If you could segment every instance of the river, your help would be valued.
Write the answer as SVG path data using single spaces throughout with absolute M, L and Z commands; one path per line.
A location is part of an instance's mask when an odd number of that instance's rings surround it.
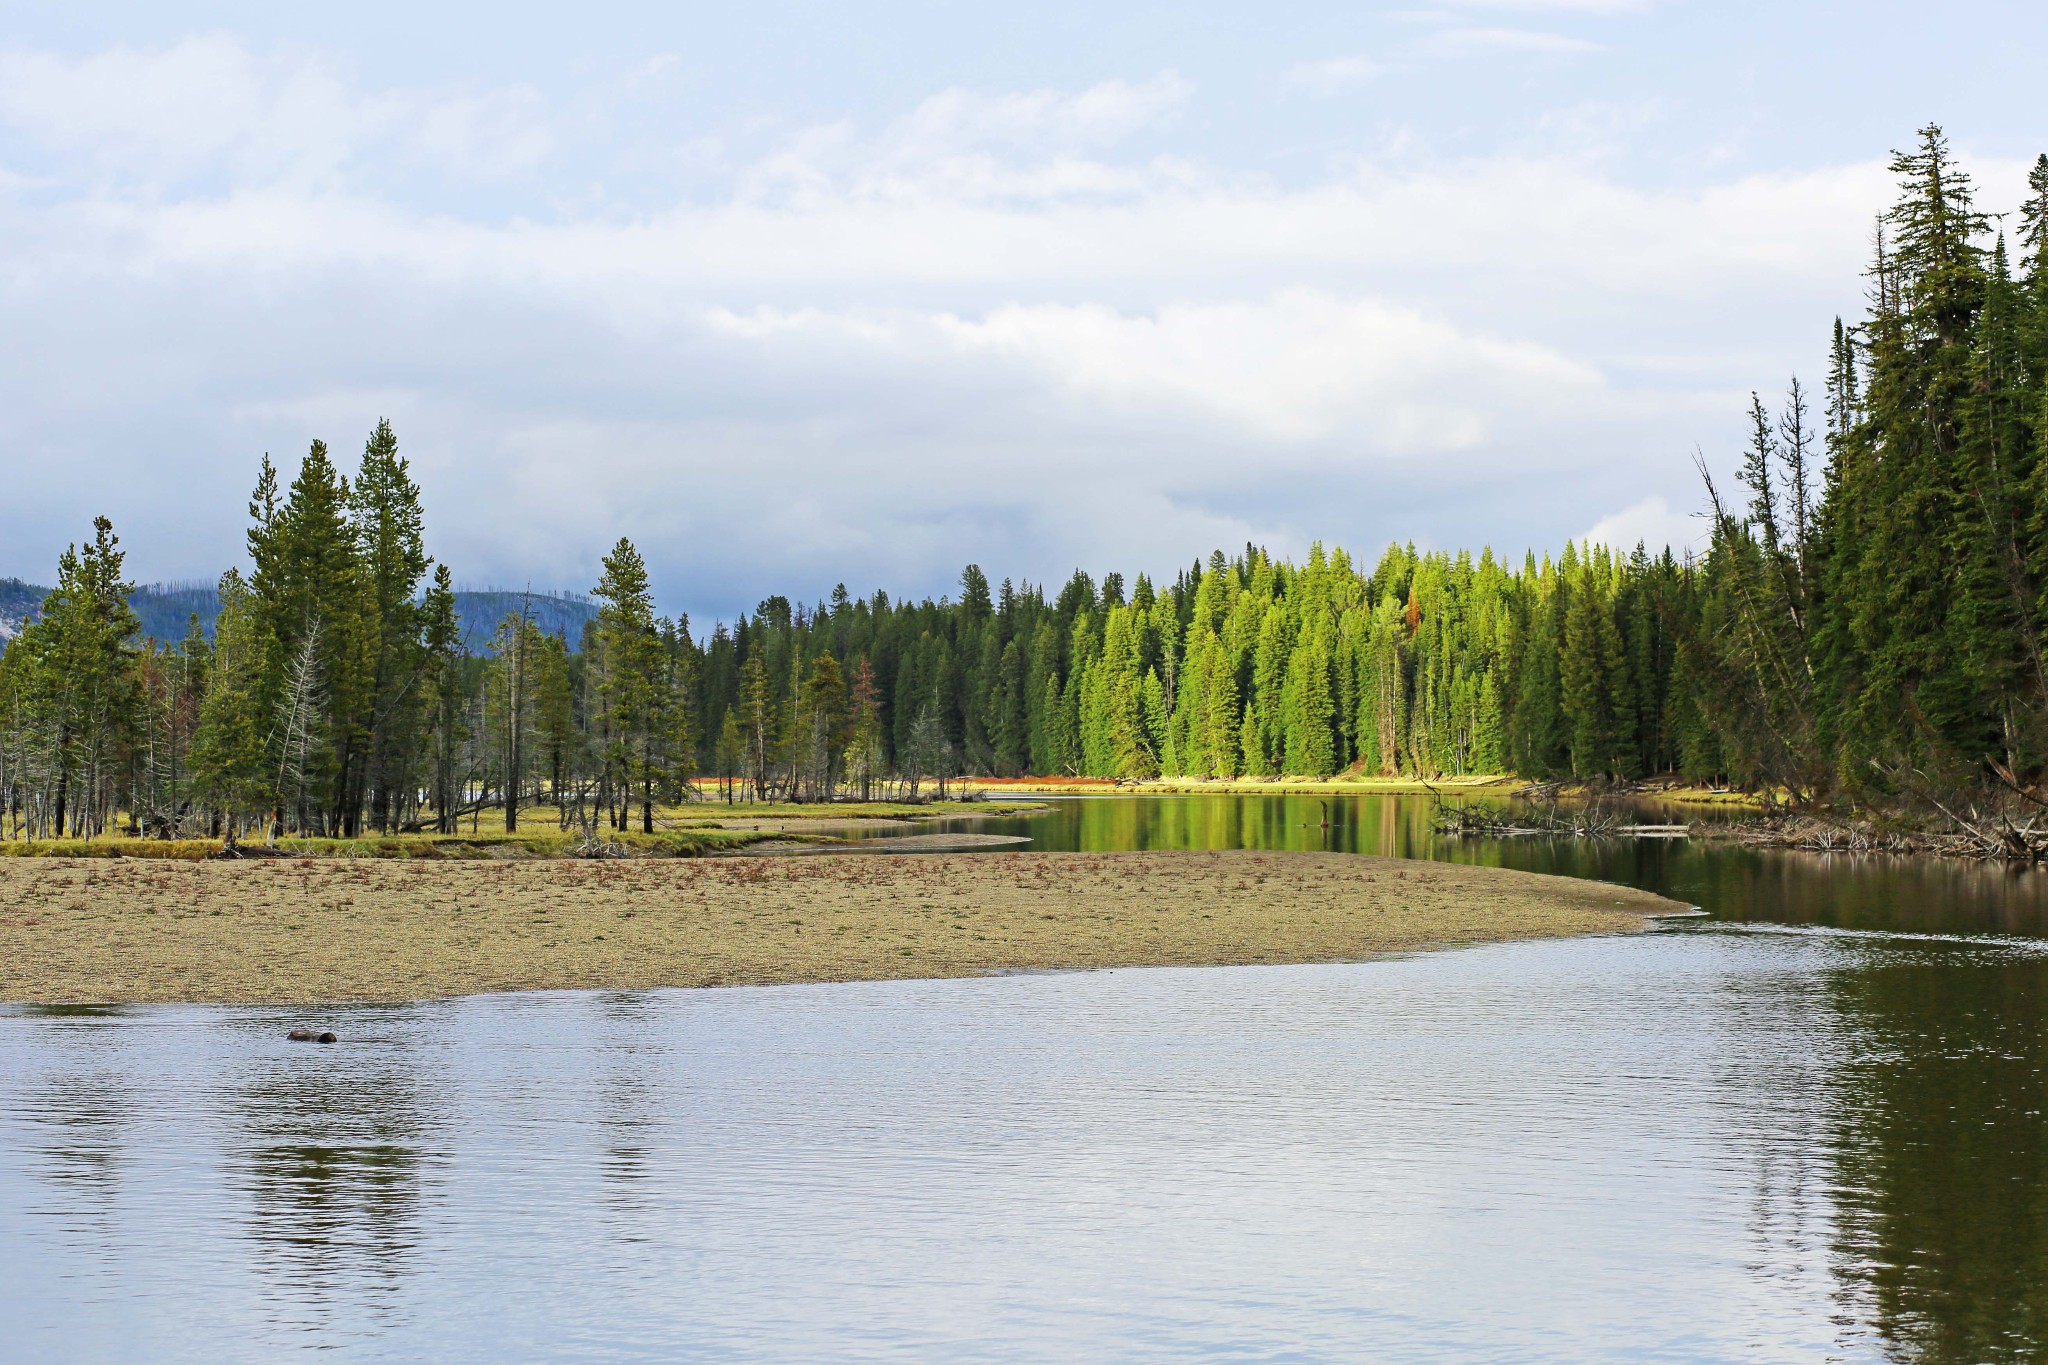
M 702 991 L 520 995 L 320 1012 L 345 1042 L 323 1049 L 282 1040 L 306 1011 L 199 1007 L 0 1011 L 0 1344 L 0 1357 L 61 1361 L 881 1359 L 1559 1361 L 2031 1361 L 2048 1347 L 2048 878 L 1971 865 L 1777 853 L 1683 842 L 1438 842 L 1424 798 L 1194 797 L 1062 801 L 1043 814 L 955 826 L 1030 834 L 1039 848 L 1317 847 L 1481 862 L 1621 880 L 1701 905 L 1710 913 L 1642 935 L 1514 944 L 1357 965 L 1128 971 Z

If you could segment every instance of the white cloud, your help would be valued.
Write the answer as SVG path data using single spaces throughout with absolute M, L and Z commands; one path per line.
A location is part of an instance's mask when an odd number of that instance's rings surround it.
M 1160 123 L 1184 105 L 1194 92 L 1191 83 L 1169 70 L 1140 83 L 1111 80 L 1074 93 L 1051 90 L 991 94 L 955 87 L 926 98 L 882 140 L 879 148 L 885 160 L 900 161 L 996 147 L 1039 149 L 1107 146 Z
M 153 51 L 118 48 L 74 60 L 39 52 L 0 51 L 0 122 L 17 128 L 69 162 L 157 189 L 194 176 L 223 174 L 236 183 L 331 184 L 349 167 L 380 151 L 461 176 L 492 178 L 529 168 L 554 145 L 539 96 L 523 87 L 486 91 L 359 90 L 333 62 L 315 53 L 288 51 L 261 56 L 226 36 L 205 36 Z
M 409 212 L 377 197 L 274 187 L 164 204 L 92 197 L 17 224 L 17 234 L 41 231 L 44 265 L 89 254 L 95 272 L 219 271 L 297 276 L 363 268 L 565 299 L 623 318 L 670 315 L 701 300 L 739 308 L 911 287 L 968 301 L 1134 289 L 1154 298 L 1240 296 L 1310 280 L 1325 289 L 1431 304 L 1455 321 L 1467 311 L 1505 318 L 1493 331 L 1566 331 L 1610 305 L 1706 299 L 1756 287 L 1836 299 L 1861 262 L 1865 227 L 1889 189 L 1882 166 L 1864 165 L 1670 191 L 1632 189 L 1585 165 L 1516 158 L 1441 164 L 1397 174 L 1368 169 L 1296 189 L 1163 164 L 1129 168 L 1078 159 L 994 166 L 995 183 L 1041 190 L 1024 203 L 959 174 L 957 164 L 837 166 L 796 151 L 777 158 L 809 186 L 801 195 L 741 195 L 637 217 L 495 223 Z M 1549 312 L 1552 300 L 1569 300 L 1570 316 Z
M 1256 303 L 1166 306 L 1149 315 L 1129 316 L 1097 304 L 1002 307 L 983 320 L 942 319 L 942 330 L 963 345 L 1020 361 L 1068 392 L 1093 401 L 1154 410 L 1166 417 L 1187 411 L 1233 424 L 1250 435 L 1282 442 L 1341 440 L 1369 455 L 1408 456 L 1470 449 L 1490 437 L 1488 414 L 1518 407 L 1524 411 L 1583 401 L 1601 386 L 1597 372 L 1536 346 L 1470 337 L 1408 309 L 1295 289 Z
M 877 198 L 903 198 L 934 192 L 957 198 L 1034 199 L 1112 195 L 1141 187 L 1145 177 L 1099 159 L 1102 153 L 1138 133 L 1166 126 L 1194 92 L 1191 84 L 1169 70 L 1143 82 L 1108 81 L 1074 93 L 1046 90 L 992 94 L 953 87 L 927 98 L 878 134 L 867 136 L 843 121 L 801 129 L 740 174 L 735 199 L 752 204 L 799 204 L 850 191 Z
M 881 127 L 846 119 L 718 145 L 711 184 L 587 211 L 522 196 L 527 216 L 393 187 L 390 165 L 411 158 L 501 176 L 568 162 L 601 183 L 613 164 L 539 96 L 515 88 L 421 93 L 364 88 L 316 53 L 256 54 L 211 38 L 153 54 L 0 57 L 0 112 L 32 153 L 0 213 L 0 445 L 11 461 L 0 573 L 33 571 L 84 523 L 74 467 L 99 469 L 91 498 L 115 515 L 143 576 L 209 574 L 238 551 L 235 517 L 259 452 L 288 459 L 316 434 L 346 449 L 389 414 L 428 486 L 435 550 L 466 576 L 586 584 L 591 559 L 623 531 L 639 538 L 680 599 L 723 603 L 861 574 L 893 588 L 944 583 L 968 554 L 1021 574 L 1182 562 L 1218 543 L 1492 539 L 1549 546 L 1586 519 L 1586 486 L 1630 505 L 1594 531 L 1629 544 L 1690 497 L 1686 449 L 1739 426 L 1744 393 L 1797 361 L 1795 337 L 1855 301 L 1867 222 L 1890 192 L 1879 163 L 1643 187 L 1598 161 L 1531 154 L 1346 162 L 1284 182 L 1179 155 L 1195 94 L 1173 73 L 1068 92 L 944 90 Z M 2007 202 L 2025 167 L 1989 166 L 1985 201 Z M 209 80 L 217 97 L 184 107 L 177 93 Z
M 1643 13 L 1652 8 L 1651 0 L 1435 0 L 1439 5 L 1448 9 L 1510 12 L 1515 13 L 1601 16 Z
M 483 179 L 499 179 L 525 172 L 546 157 L 556 144 L 541 100 L 533 90 L 519 87 L 474 95 L 466 94 L 412 98 L 407 120 L 406 141 L 411 150 L 435 164 Z
M 1547 32 L 1496 26 L 1460 26 L 1441 30 L 1419 40 L 1416 45 L 1422 51 L 1441 56 L 1461 56 L 1490 51 L 1503 51 L 1550 55 L 1575 55 L 1604 51 L 1602 44 L 1585 39 Z
M 1698 554 L 1704 552 L 1710 529 L 1705 519 L 1694 513 L 1675 511 L 1666 496 L 1652 496 L 1600 519 L 1578 539 L 1603 544 L 1628 553 L 1641 543 L 1654 556 L 1667 547 L 1682 558 L 1688 553 Z
M 1329 97 L 1370 82 L 1385 71 L 1385 65 L 1361 55 L 1349 55 L 1299 63 L 1288 69 L 1284 78 L 1286 83 L 1318 96 Z

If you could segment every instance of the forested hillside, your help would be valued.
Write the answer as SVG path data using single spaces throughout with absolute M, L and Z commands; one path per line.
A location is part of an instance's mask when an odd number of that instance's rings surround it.
M 36 613 L 47 590 L 37 588 L 18 579 L 0 579 L 0 640 L 12 638 Z
M 1076 573 L 1056 590 L 965 569 L 957 596 L 912 602 L 837 590 L 809 606 L 779 596 L 704 635 L 657 615 L 641 555 L 624 539 L 606 557 L 588 620 L 541 614 L 542 600 L 504 594 L 488 641 L 464 630 L 449 570 L 427 558 L 419 497 L 388 423 L 377 426 L 351 479 L 316 442 L 287 486 L 266 459 L 249 506 L 249 563 L 220 580 L 217 629 L 143 644 L 111 526 L 65 555 L 39 618 L 0 653 L 0 808 L 12 833 L 97 832 L 119 816 L 153 832 L 443 827 L 464 813 L 553 805 L 556 818 L 653 824 L 656 808 L 706 790 L 812 799 L 960 773 L 1226 777 L 1497 773 L 1612 780 L 1673 773 L 1817 801 L 1911 804 L 2036 799 L 2048 705 L 2041 635 L 2048 622 L 2048 467 L 2038 458 L 2048 406 L 2048 157 L 2018 218 L 2018 266 L 1932 128 L 1896 163 L 1901 197 L 1879 226 L 1867 318 L 1833 327 L 1832 365 L 1816 410 L 1796 380 L 1776 413 L 1757 399 L 1738 489 L 1703 488 L 1712 535 L 1701 560 L 1567 544 L 1555 557 L 1385 550 L 1369 565 L 1318 545 L 1297 564 L 1250 546 L 1192 563 L 1169 580 Z
M 505 615 L 525 611 L 542 630 L 563 635 L 575 646 L 584 625 L 595 615 L 595 607 L 586 597 L 558 592 L 499 589 L 456 589 L 454 596 L 460 636 L 465 647 L 473 652 L 484 650 Z M 181 639 L 196 616 L 203 636 L 211 640 L 222 604 L 218 590 L 212 583 L 140 584 L 128 597 L 140 637 L 163 642 Z M 0 579 L 0 639 L 8 638 L 38 614 L 51 589 L 15 579 Z

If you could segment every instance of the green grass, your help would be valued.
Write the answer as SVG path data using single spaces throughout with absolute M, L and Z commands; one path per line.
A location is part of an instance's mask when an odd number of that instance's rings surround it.
M 749 818 L 844 820 L 933 818 L 942 816 L 999 814 L 1029 807 L 1030 803 L 1002 801 L 930 801 L 918 803 L 871 802 L 793 803 L 780 802 L 736 803 L 729 806 L 717 799 L 658 810 L 661 819 L 691 823 L 707 823 L 727 819 Z
M 600 830 L 601 840 L 623 846 L 631 857 L 693 857 L 725 853 L 771 838 L 803 837 L 794 834 L 719 828 L 724 820 L 878 820 L 1017 813 L 1026 803 L 961 802 L 726 803 L 709 801 L 658 810 L 656 834 Z M 353 839 L 288 837 L 278 840 L 277 849 L 289 855 L 320 858 L 467 859 L 545 858 L 569 856 L 580 842 L 579 834 L 554 829 L 551 809 L 527 817 L 528 829 L 513 835 L 489 828 L 489 812 L 476 833 L 369 835 Z M 105 836 L 91 840 L 0 840 L 0 857 L 136 858 L 197 861 L 221 849 L 218 839 L 168 840 Z M 262 857 L 261 838 L 245 839 L 243 847 Z
M 282 838 L 275 847 L 283 854 L 298 857 L 455 860 L 569 857 L 580 842 L 579 835 L 550 829 L 543 832 L 367 836 L 359 838 Z M 112 836 L 87 840 L 0 841 L 0 856 L 37 857 L 163 859 L 197 861 L 221 849 L 218 840 L 159 840 Z M 695 857 L 729 852 L 775 836 L 760 832 L 694 828 L 661 831 L 651 836 L 635 832 L 600 832 L 604 841 L 622 846 L 631 857 Z M 249 840 L 243 847 L 262 857 L 261 840 Z
M 1091 795 L 1137 795 L 1188 794 L 1233 795 L 1427 794 L 1432 791 L 1468 791 L 1507 790 L 1522 785 L 1521 779 L 1490 775 L 1474 775 L 1436 779 L 1392 778 L 1340 773 L 1327 778 L 1292 777 L 1212 779 L 1184 776 L 1168 776 L 1138 780 L 1119 786 L 1099 780 L 1074 782 L 1057 779 L 1018 779 L 991 789 L 1025 794 L 1069 792 Z

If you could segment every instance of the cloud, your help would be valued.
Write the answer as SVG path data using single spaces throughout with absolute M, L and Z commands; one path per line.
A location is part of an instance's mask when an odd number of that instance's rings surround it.
M 923 100 L 893 132 L 891 142 L 899 148 L 926 151 L 963 145 L 984 146 L 994 142 L 1030 145 L 1048 141 L 1060 145 L 1094 145 L 1114 142 L 1155 124 L 1185 104 L 1194 91 L 1191 84 L 1171 70 L 1137 84 L 1114 79 L 1071 94 L 1054 90 L 990 94 L 954 87 Z
M 1284 77 L 1285 83 L 1320 97 L 1329 97 L 1370 82 L 1386 70 L 1383 64 L 1363 56 L 1349 55 L 1299 63 L 1288 69 Z
M 1435 0 L 1442 8 L 1457 10 L 1500 11 L 1513 13 L 1600 16 L 1644 13 L 1653 8 L 1652 0 Z
M 1437 56 L 1463 56 L 1487 52 L 1516 52 L 1547 55 L 1576 55 L 1604 51 L 1603 45 L 1592 41 L 1559 34 L 1514 28 L 1486 26 L 1460 26 L 1440 30 L 1417 41 L 1416 48 Z
M 1707 521 L 1696 514 L 1675 512 L 1665 496 L 1652 496 L 1603 518 L 1586 531 L 1579 540 L 1607 545 L 1623 552 L 1632 552 L 1640 543 L 1654 556 L 1668 547 L 1680 557 L 1703 552 L 1710 533 Z
M 912 110 L 875 134 L 866 136 L 846 122 L 799 129 L 741 173 L 735 198 L 752 203 L 802 203 L 850 190 L 876 198 L 901 198 L 932 192 L 961 197 L 1039 199 L 1117 194 L 1139 183 L 1131 170 L 1100 159 L 1107 150 L 1139 133 L 1164 128 L 1192 96 L 1193 85 L 1171 70 L 1141 82 L 1109 81 L 1072 93 L 1049 90 L 995 93 L 952 87 L 920 101 Z
M 529 169 L 554 145 L 539 95 L 524 86 L 485 91 L 359 90 L 336 63 L 316 53 L 289 51 L 259 55 L 226 36 L 205 36 L 151 51 L 120 47 L 75 60 L 42 52 L 0 51 L 0 122 L 26 134 L 75 175 L 85 168 L 157 191 L 200 177 L 224 177 L 231 183 L 328 184 L 380 154 L 469 177 L 493 178 Z
M 1400 456 L 1468 450 L 1488 439 L 1487 412 L 1577 402 L 1602 383 L 1596 371 L 1536 346 L 1470 337 L 1408 309 L 1295 289 L 1261 302 L 1167 306 L 1143 317 L 1126 315 L 1100 305 L 1048 305 L 1000 308 L 981 321 L 942 318 L 942 330 L 964 346 L 1019 361 L 1069 393 L 1094 402 L 1230 423 L 1252 436 L 1290 444 L 1340 438 L 1364 455 Z
M 746 136 L 697 127 L 671 129 L 674 147 L 719 138 L 700 183 L 611 198 L 525 192 L 470 200 L 399 173 L 406 165 L 460 165 L 484 175 L 618 186 L 620 150 L 531 91 L 375 89 L 317 53 L 256 53 L 210 38 L 151 53 L 0 57 L 0 107 L 14 184 L 0 199 L 0 448 L 11 464 L 0 573 L 37 574 L 95 510 L 112 513 L 143 577 L 210 575 L 239 552 L 238 512 L 262 451 L 288 461 L 316 435 L 346 450 L 387 414 L 427 488 L 433 549 L 467 578 L 588 586 L 596 555 L 623 532 L 643 544 L 672 603 L 716 612 L 810 584 L 941 591 L 966 559 L 1055 580 L 1075 566 L 1169 568 L 1217 544 L 1417 541 L 1551 546 L 1586 520 L 1585 487 L 1629 508 L 1600 523 L 1615 538 L 1689 498 L 1691 445 L 1736 439 L 1747 389 L 1799 362 L 1802 331 L 1854 301 L 1868 219 L 1890 194 L 1881 163 L 1643 187 L 1590 160 L 1514 152 L 1453 159 L 1346 159 L 1285 182 L 1187 154 L 1197 92 L 1173 72 L 1064 91 L 941 90 L 889 120 L 836 119 Z M 1987 202 L 2025 179 L 2018 164 L 1991 168 Z M 210 80 L 215 102 L 177 103 Z

